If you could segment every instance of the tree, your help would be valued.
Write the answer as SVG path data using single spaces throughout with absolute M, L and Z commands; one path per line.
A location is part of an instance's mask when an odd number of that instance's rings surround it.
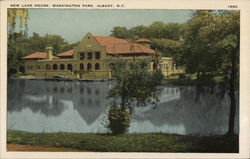
M 133 61 L 135 62 L 129 62 L 126 60 L 120 61 L 120 60 L 116 62 L 111 66 L 112 72 L 113 77 L 117 80 L 117 83 L 115 87 L 110 90 L 108 98 L 113 98 L 113 102 L 117 105 L 117 104 L 123 109 L 128 109 L 132 112 L 134 106 L 139 105 L 144 105 L 148 103 L 154 104 L 158 101 L 158 97 L 156 94 L 156 86 L 160 84 L 163 77 L 162 71 L 158 69 L 152 72 L 148 71 L 148 62 L 143 60 Z
M 54 49 L 54 55 L 56 55 L 65 51 L 67 51 L 73 48 L 77 43 L 73 44 L 70 44 L 65 41 L 61 36 L 48 34 L 44 36 L 40 36 L 38 33 L 34 33 L 29 37 L 21 32 L 17 33 L 18 32 L 13 32 L 8 35 L 8 74 L 10 75 L 19 71 L 21 70 L 19 70 L 23 65 L 24 61 L 23 61 L 22 57 L 35 52 L 42 51 L 47 51 L 44 49 L 48 46 L 52 46 Z
M 20 8 L 8 8 L 7 13 L 7 19 L 9 26 L 9 32 L 13 32 L 15 29 L 17 21 L 19 23 L 19 27 L 21 30 L 21 32 L 23 28 L 25 32 L 27 31 L 28 15 L 28 9 Z M 25 28 L 22 27 L 25 26 Z
M 27 33 L 28 13 L 28 9 L 18 8 L 8 8 L 7 13 L 8 31 L 9 29 L 8 36 L 8 53 L 7 58 L 8 66 L 7 71 L 8 69 L 8 75 L 9 75 L 18 71 L 19 71 L 20 66 L 22 66 L 22 59 L 23 53 L 26 48 L 25 45 L 26 44 L 25 42 L 27 37 Z M 16 26 L 17 22 L 19 24 L 19 28 L 20 32 L 18 33 L 14 33 Z M 18 44 L 14 41 L 18 41 L 19 44 Z
M 58 55 L 56 54 L 61 53 L 63 52 L 73 48 L 70 48 L 68 43 L 60 36 L 55 34 L 47 34 L 43 37 L 42 38 L 42 43 L 44 43 L 43 51 L 44 50 L 45 52 L 45 48 L 48 46 L 52 46 L 54 51 L 53 52 L 54 55 Z
M 140 38 L 146 38 L 151 39 L 152 43 L 151 47 L 159 52 L 164 56 L 173 57 L 176 64 L 177 64 L 181 65 L 180 58 L 181 46 L 182 42 L 181 41 L 183 36 L 185 25 L 186 24 L 172 23 L 165 23 L 158 21 L 152 23 L 152 24 L 148 26 L 144 26 L 142 25 L 133 27 L 129 29 L 125 27 L 119 26 L 113 28 L 111 36 L 119 38 L 123 38 L 131 40 L 136 40 Z
M 202 11 L 198 11 L 191 20 L 187 22 L 187 27 L 185 31 L 186 33 L 184 38 L 183 51 L 183 60 L 186 67 L 186 71 L 197 74 L 198 87 L 202 87 L 207 86 L 214 88 L 214 82 L 212 82 L 215 76 L 221 76 L 222 78 L 220 85 L 222 89 L 221 94 L 227 93 L 230 99 L 230 113 L 229 117 L 228 130 L 227 134 L 230 135 L 234 134 L 234 124 L 236 104 L 235 95 L 235 91 L 238 86 L 237 86 L 239 71 L 239 26 L 239 11 L 226 12 Z
M 112 32 L 111 36 L 114 37 L 126 39 L 129 37 L 129 33 L 126 27 L 119 26 L 115 26 L 117 27 L 114 27 L 112 31 L 110 32 Z
M 23 61 L 22 57 L 26 54 L 24 53 L 27 52 L 27 44 L 28 38 L 24 34 L 20 32 L 21 33 L 17 33 L 13 32 L 15 33 L 9 34 L 8 39 L 7 45 L 8 43 L 7 52 L 8 50 L 7 59 L 7 64 L 8 75 L 10 75 L 19 71 L 20 71 L 20 67 L 24 66 L 23 65 Z
M 181 42 L 176 41 L 167 39 L 158 39 L 154 38 L 153 40 L 152 38 L 152 43 L 151 48 L 155 50 L 159 50 L 157 51 L 161 52 L 162 56 L 169 57 L 173 57 L 177 63 L 179 56 L 178 58 L 180 51 L 181 53 Z
M 129 36 L 130 34 L 129 38 L 135 40 L 140 38 L 144 38 L 145 36 L 145 31 L 146 27 L 141 25 L 142 26 L 137 26 L 132 28 L 128 30 L 129 32 Z
M 178 23 L 165 23 L 163 30 L 164 38 L 176 41 L 179 41 L 183 33 L 183 25 Z
M 148 61 L 141 60 L 137 60 L 132 62 L 125 60 L 119 60 L 114 63 L 111 67 L 113 77 L 117 80 L 117 84 L 109 92 L 108 98 L 112 98 L 111 106 L 108 113 L 108 123 L 106 127 L 111 130 L 113 134 L 118 134 L 125 133 L 128 129 L 132 112 L 135 106 L 142 106 L 150 103 L 156 105 L 159 99 L 156 93 L 156 86 L 160 84 L 163 77 L 161 70 L 156 70 L 152 72 L 148 72 Z

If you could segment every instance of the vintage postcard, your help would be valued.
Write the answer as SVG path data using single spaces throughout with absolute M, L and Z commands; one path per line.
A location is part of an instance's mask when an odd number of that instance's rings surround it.
M 249 49 L 250 37 L 248 27 L 250 23 L 249 15 L 250 3 L 246 1 L 188 1 L 184 0 L 170 1 L 155 1 L 149 0 L 135 1 L 14 1 L 1 1 L 1 83 L 1 158 L 186 158 L 250 158 L 250 138 L 250 108 L 249 93 L 250 85 L 248 81 L 250 76 Z

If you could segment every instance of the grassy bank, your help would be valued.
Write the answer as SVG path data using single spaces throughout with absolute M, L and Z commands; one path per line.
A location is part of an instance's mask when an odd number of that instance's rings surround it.
M 16 144 L 28 145 L 41 146 L 50 146 L 62 148 L 68 148 L 77 149 L 85 151 L 110 152 L 238 152 L 238 136 L 230 137 L 222 136 L 200 137 L 187 136 L 159 133 L 130 134 L 127 134 L 115 136 L 106 134 L 101 134 L 73 133 L 33 133 L 29 132 L 13 131 L 9 130 L 7 133 L 7 143 Z
M 170 77 L 162 80 L 162 85 L 170 84 L 174 85 L 183 86 L 193 86 L 197 85 L 197 81 L 198 82 L 196 78 L 189 74 L 190 75 L 185 75 L 188 77 L 186 78 L 179 78 L 176 76 Z M 221 76 L 215 76 L 211 81 L 207 81 L 207 83 L 204 79 L 203 83 L 204 81 L 203 86 L 206 82 L 207 84 L 210 83 L 218 84 L 222 82 L 223 82 L 223 77 Z

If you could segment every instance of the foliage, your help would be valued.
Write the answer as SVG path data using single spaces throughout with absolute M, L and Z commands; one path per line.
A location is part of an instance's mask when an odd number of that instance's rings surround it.
M 67 50 L 72 49 L 72 46 L 64 40 L 61 36 L 54 34 L 47 34 L 44 36 L 38 36 L 40 35 L 36 33 L 32 33 L 34 34 L 30 37 L 29 48 L 31 48 L 31 51 L 30 51 L 32 54 L 32 51 L 47 51 L 44 49 L 48 46 L 54 47 L 53 48 L 53 54 L 56 55 L 59 53 L 62 53 L 64 51 L 69 51 Z
M 130 114 L 132 113 L 134 106 L 145 105 L 149 103 L 156 105 L 158 101 L 158 97 L 155 90 L 157 85 L 161 84 L 161 80 L 163 79 L 162 71 L 158 70 L 151 72 L 148 71 L 148 62 L 143 60 L 138 60 L 131 62 L 126 61 L 128 60 L 117 60 L 111 67 L 113 77 L 117 80 L 117 84 L 109 91 L 108 97 L 112 99 L 111 107 L 108 113 L 108 124 L 107 128 L 114 134 L 118 134 L 125 133 L 128 129 L 130 122 Z
M 7 58 L 8 70 L 8 74 L 11 74 L 16 72 L 19 70 L 20 66 L 22 66 L 24 61 L 23 61 L 22 57 L 24 56 L 27 49 L 27 36 L 26 36 L 21 33 L 11 33 L 13 34 L 9 34 L 8 39 L 8 43 L 7 41 L 8 46 L 7 51 L 8 51 Z
M 8 75 L 9 75 L 16 72 L 22 65 L 23 61 L 22 60 L 23 51 L 25 50 L 25 44 L 27 32 L 28 14 L 28 9 L 20 8 L 8 8 L 7 11 L 7 18 L 9 34 L 8 37 L 8 56 L 7 54 L 8 60 L 7 58 L 8 64 Z M 19 25 L 19 27 L 20 33 L 14 33 L 16 27 L 16 23 L 20 24 Z M 19 47 L 16 43 L 15 45 L 15 40 L 18 41 L 20 46 Z M 22 34 L 24 33 L 23 37 L 19 35 L 23 35 Z M 22 27 L 25 26 L 25 28 Z
M 222 15 L 218 14 L 214 14 L 208 11 L 198 11 L 196 15 L 189 21 L 185 33 L 183 49 L 183 58 L 185 62 L 186 70 L 190 73 L 217 73 L 222 72 L 222 70 L 230 64 L 229 55 L 231 53 L 228 49 L 229 45 L 236 47 L 238 41 L 237 37 L 239 33 L 239 17 L 237 23 L 237 12 L 234 12 Z M 198 62 L 192 62 L 196 60 Z
M 213 136 L 209 137 L 205 136 L 198 136 L 178 135 L 163 133 L 132 133 L 119 135 L 115 135 L 87 133 L 66 133 L 62 132 L 52 133 L 37 133 L 16 131 L 8 130 L 7 135 L 7 144 L 14 144 L 34 145 L 43 146 L 51 146 L 68 148 L 72 148 L 84 151 L 109 152 L 222 152 L 239 153 L 239 143 L 238 136 L 229 137 L 223 136 Z
M 124 38 L 124 39 L 128 38 L 129 34 L 127 28 L 125 27 L 119 26 L 115 26 L 117 27 L 114 27 L 112 31 L 110 32 L 112 32 L 111 36 L 119 38 Z
M 73 48 L 77 43 L 73 44 L 70 44 L 64 40 L 61 36 L 57 35 L 46 34 L 45 36 L 41 36 L 37 33 L 33 33 L 32 36 L 28 36 L 22 32 L 16 33 L 18 32 L 13 32 L 8 34 L 8 53 L 7 58 L 8 56 L 8 73 L 11 74 L 16 72 L 19 71 L 20 67 L 22 67 L 24 62 L 22 58 L 22 57 L 35 52 L 42 51 L 47 51 L 44 49 L 48 46 L 52 46 L 54 49 L 53 54 L 56 55 L 65 51 L 67 51 Z
M 19 27 L 22 31 L 24 25 L 25 25 L 25 29 L 24 31 L 28 30 L 27 29 L 28 17 L 28 9 L 22 8 L 8 8 L 7 13 L 7 19 L 9 27 L 9 31 L 12 32 L 15 30 L 16 24 L 18 21 Z
M 146 105 L 147 103 L 156 104 L 158 100 L 158 96 L 156 94 L 156 86 L 160 84 L 163 77 L 161 70 L 157 70 L 153 71 L 152 72 L 148 71 L 148 62 L 143 60 L 139 60 L 131 62 L 129 62 L 126 60 L 118 60 L 111 66 L 112 72 L 113 77 L 117 80 L 117 83 L 114 88 L 111 89 L 108 97 L 113 99 L 113 104 L 111 105 L 118 105 L 123 109 L 128 109 L 132 111 L 134 106 L 137 105 Z M 119 102 L 120 104 L 116 103 Z
M 159 51 L 163 57 L 172 57 L 174 60 L 176 64 L 181 65 L 180 60 L 182 43 L 178 41 L 167 39 L 160 38 L 162 39 L 153 38 L 155 39 L 152 39 L 152 43 L 151 48 L 156 50 L 160 50 Z
M 235 91 L 238 87 L 237 85 L 239 77 L 239 32 L 239 11 L 221 12 L 208 11 L 200 10 L 202 11 L 197 11 L 193 18 L 187 22 L 184 39 L 183 48 L 183 52 L 182 59 L 185 65 L 186 71 L 197 75 L 198 87 L 198 93 L 203 90 L 204 85 L 210 88 L 212 92 L 215 86 L 216 82 L 213 81 L 214 77 L 218 76 L 222 76 L 223 79 L 220 84 L 221 88 L 219 93 L 223 95 L 225 94 L 225 92 L 229 95 L 231 104 L 230 110 L 229 123 L 229 127 L 228 134 L 232 135 L 234 132 L 235 102 Z
M 179 55 L 181 44 L 182 37 L 184 32 L 183 31 L 184 26 L 183 24 L 175 23 L 165 23 L 158 21 L 155 22 L 148 26 L 141 26 L 143 25 L 133 27 L 133 28 L 128 29 L 125 27 L 121 26 L 117 26 L 113 28 L 111 32 L 112 32 L 111 36 L 119 38 L 123 38 L 132 40 L 136 40 L 140 38 L 147 38 L 151 40 L 152 42 L 152 49 L 159 50 L 157 51 L 161 52 L 162 56 L 168 56 L 173 57 L 177 60 L 179 59 L 178 57 Z
M 122 134 L 127 132 L 130 125 L 130 121 L 131 117 L 130 117 L 131 115 L 127 109 L 122 109 L 119 107 L 115 106 L 111 106 L 109 109 L 108 114 L 108 124 L 106 126 L 107 129 L 111 131 L 111 133 L 116 135 L 118 134 Z
M 175 23 L 164 23 L 159 21 L 155 21 L 157 22 L 153 22 L 151 25 L 147 26 L 143 26 L 143 25 L 133 27 L 129 29 L 123 26 L 115 26 L 111 31 L 111 36 L 119 38 L 125 38 L 134 40 L 140 38 L 145 38 L 154 39 L 152 38 L 161 39 L 169 39 L 174 41 L 178 41 L 181 39 L 183 32 L 183 24 Z
M 145 37 L 148 38 L 156 38 L 160 39 L 164 38 L 165 39 L 169 39 L 177 41 L 180 39 L 182 32 L 182 25 L 177 23 L 165 23 L 158 21 L 157 21 L 149 25 L 145 30 Z

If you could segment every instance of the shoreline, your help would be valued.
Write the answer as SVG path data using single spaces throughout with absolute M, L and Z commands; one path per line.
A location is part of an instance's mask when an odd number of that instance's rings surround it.
M 56 133 L 36 133 L 20 131 L 8 130 L 7 133 L 7 144 L 13 144 L 19 146 L 25 145 L 32 150 L 27 149 L 23 151 L 31 151 L 39 147 L 40 147 L 39 151 L 46 151 L 46 147 L 55 148 L 62 151 L 66 149 L 70 149 L 79 151 L 106 152 L 191 152 L 214 153 L 239 153 L 239 135 L 228 136 L 224 135 L 204 136 L 179 135 L 175 134 L 161 133 L 130 133 L 119 135 L 104 134 L 92 133 L 66 133 L 62 132 Z M 10 148 L 8 151 L 12 151 Z

